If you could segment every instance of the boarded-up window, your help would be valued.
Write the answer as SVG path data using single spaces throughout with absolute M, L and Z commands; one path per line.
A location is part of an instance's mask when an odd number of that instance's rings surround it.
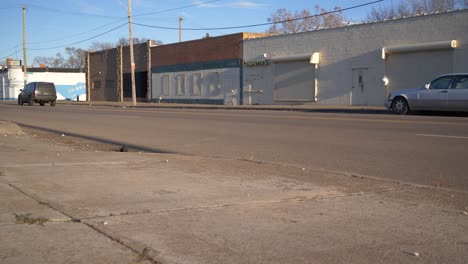
M 94 80 L 93 83 L 92 88 L 94 89 L 101 88 L 101 81 L 99 80 Z
M 193 96 L 200 96 L 201 94 L 202 84 L 202 80 L 201 73 L 194 73 L 193 75 L 192 73 L 189 83 L 190 91 L 190 95 Z
M 163 75 L 161 78 L 161 92 L 160 94 L 164 96 L 169 96 L 169 87 L 170 89 L 169 82 L 169 75 Z
M 210 97 L 217 96 L 220 94 L 220 88 L 219 73 L 217 72 L 210 72 L 212 73 L 208 73 L 205 78 L 207 82 L 203 82 L 206 84 L 205 89 L 205 95 Z
M 295 61 L 297 62 L 278 63 L 274 65 L 275 69 L 274 82 L 274 99 L 278 101 L 315 101 L 315 70 L 314 65 L 310 64 L 309 61 Z
M 115 81 L 113 80 L 106 80 L 106 88 L 115 88 Z
M 186 87 L 185 82 L 185 74 L 180 74 L 178 75 L 177 75 L 175 79 L 176 79 L 177 95 L 180 96 L 185 96 L 185 91 Z

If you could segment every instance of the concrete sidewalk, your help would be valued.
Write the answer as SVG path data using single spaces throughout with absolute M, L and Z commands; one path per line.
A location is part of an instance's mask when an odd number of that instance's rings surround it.
M 137 106 L 133 106 L 131 102 L 118 102 L 96 101 L 89 102 L 79 101 L 57 101 L 57 105 L 94 106 L 136 108 L 150 108 L 155 109 L 159 108 L 166 109 L 187 109 L 210 110 L 255 110 L 278 111 L 292 111 L 307 112 L 330 113 L 355 113 L 378 114 L 389 114 L 392 113 L 383 106 L 346 106 L 314 105 L 239 105 L 235 106 L 223 105 L 195 104 L 186 104 L 143 102 L 137 102 Z M 1 103 L 8 104 L 16 104 L 16 101 L 0 101 Z
M 0 263 L 466 263 L 468 256 L 468 193 L 411 186 L 306 168 L 297 168 L 284 165 L 259 163 L 254 160 L 215 159 L 189 156 L 90 150 L 61 143 L 66 136 L 41 141 L 30 132 L 25 133 L 13 124 L 0 122 Z M 88 146 L 88 142 L 76 140 L 74 145 Z

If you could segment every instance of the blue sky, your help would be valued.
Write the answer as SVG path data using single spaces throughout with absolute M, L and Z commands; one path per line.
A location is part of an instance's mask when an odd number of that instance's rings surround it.
M 87 41 L 82 41 L 111 30 L 127 22 L 127 0 L 1 0 L 0 5 L 0 15 L 2 22 L 0 29 L 0 62 L 7 56 L 16 59 L 22 59 L 22 15 L 21 8 L 22 4 L 26 5 L 28 11 L 26 16 L 28 64 L 37 56 L 54 56 L 59 52 L 65 54 L 64 47 L 73 47 L 88 49 L 93 41 L 115 43 L 121 37 L 128 37 L 128 25 L 123 26 L 111 32 Z M 370 2 L 373 0 L 345 0 L 323 1 L 290 0 L 286 1 L 272 0 L 176 0 L 170 1 L 158 0 L 132 0 L 132 9 L 135 23 L 166 27 L 178 28 L 178 17 L 183 16 L 183 27 L 192 28 L 225 27 L 265 23 L 270 15 L 280 8 L 286 8 L 292 11 L 306 9 L 312 9 L 317 4 L 327 9 L 337 6 L 345 8 Z M 134 37 L 161 40 L 166 44 L 178 42 L 178 31 L 143 27 L 134 25 Z M 183 40 L 200 39 L 208 32 L 211 36 L 216 36 L 239 32 L 264 32 L 268 26 L 241 29 L 223 30 L 183 31 Z M 343 14 L 350 20 L 360 21 L 371 7 L 365 7 L 348 11 Z M 187 6 L 210 2 L 212 3 L 190 7 Z

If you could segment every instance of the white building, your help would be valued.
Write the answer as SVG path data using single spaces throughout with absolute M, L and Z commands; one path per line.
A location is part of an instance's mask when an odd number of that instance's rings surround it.
M 244 40 L 243 59 L 244 57 L 243 82 L 244 104 L 317 104 L 340 105 L 383 105 L 389 91 L 420 87 L 439 75 L 457 72 L 468 72 L 468 9 L 442 13 L 334 28 L 302 33 L 247 40 Z M 383 83 L 384 76 L 388 79 L 388 86 Z
M 5 68 L 1 69 L 0 74 L 0 99 L 5 100 L 15 100 L 20 92 L 24 85 L 23 71 L 20 66 L 10 66 L 9 68 Z
M 85 73 L 77 69 L 47 68 L 28 68 L 27 76 L 27 82 L 53 82 L 56 87 L 58 100 L 78 100 L 86 101 Z M 0 100 L 17 100 L 20 91 L 24 86 L 24 76 L 22 66 L 14 66 L 10 65 L 0 71 Z

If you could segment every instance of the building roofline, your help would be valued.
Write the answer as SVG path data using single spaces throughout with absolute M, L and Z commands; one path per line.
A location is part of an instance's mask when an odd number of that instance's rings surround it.
M 419 14 L 412 15 L 412 16 L 387 19 L 380 21 L 374 21 L 358 23 L 345 25 L 336 27 L 319 29 L 310 31 L 294 33 L 284 34 L 276 34 L 272 36 L 267 36 L 262 38 L 262 39 L 283 37 L 287 36 L 305 34 L 309 34 L 314 32 L 331 31 L 331 30 L 344 29 L 363 26 L 367 25 L 380 24 L 386 23 L 394 21 L 409 20 L 424 17 L 444 15 L 450 13 L 461 13 L 468 12 L 468 8 L 461 8 L 463 9 L 448 10 L 443 12 L 439 12 Z M 260 38 L 255 38 L 258 39 Z

